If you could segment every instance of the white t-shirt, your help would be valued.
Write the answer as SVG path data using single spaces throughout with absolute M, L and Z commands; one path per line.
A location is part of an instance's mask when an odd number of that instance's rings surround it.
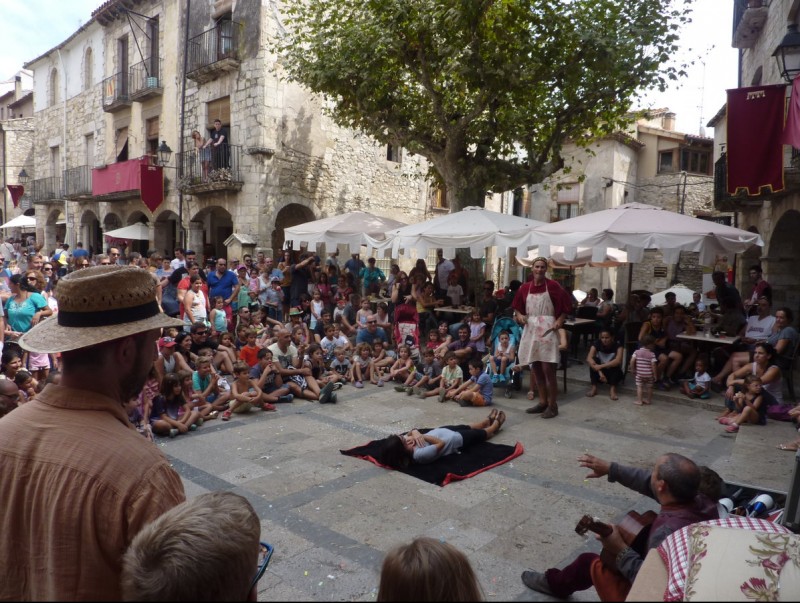
M 170 267 L 171 267 L 173 271 L 179 269 L 177 268 L 185 267 L 185 258 L 184 260 L 180 260 L 176 258 L 175 258 L 170 261 Z
M 775 316 L 768 316 L 762 319 L 757 316 L 750 316 L 747 320 L 747 324 L 745 334 L 745 338 L 748 338 L 756 340 L 767 340 L 772 331 L 775 321 Z

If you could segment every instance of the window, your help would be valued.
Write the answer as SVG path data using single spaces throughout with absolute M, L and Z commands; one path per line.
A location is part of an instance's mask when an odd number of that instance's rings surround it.
M 522 188 L 518 188 L 513 191 L 512 210 L 512 214 L 515 216 L 522 217 L 524 197 Z
M 674 156 L 674 152 L 671 150 L 669 151 L 663 151 L 659 153 L 659 160 L 658 173 L 671 173 L 675 171 L 673 156 Z
M 556 220 L 562 220 L 578 216 L 579 203 L 557 203 Z
M 117 98 L 127 98 L 128 94 L 129 60 L 128 45 L 128 41 L 127 37 L 118 38 L 117 46 L 119 77 L 119 89 L 117 94 Z
M 55 177 L 60 174 L 60 147 L 56 146 L 50 148 L 50 172 L 51 176 Z
M 557 191 L 557 203 L 555 215 L 555 220 L 561 220 L 570 218 L 578 215 L 580 192 L 580 186 L 578 182 L 572 183 L 564 183 Z
M 84 137 L 84 149 L 85 165 L 90 166 L 90 167 L 95 165 L 94 154 L 94 134 L 89 134 Z
M 115 147 L 116 162 L 128 161 L 128 127 L 123 127 L 116 131 Z
M 83 86 L 83 90 L 88 90 L 92 87 L 93 81 L 93 53 L 91 48 L 87 48 L 84 54 Z
M 159 70 L 159 64 L 158 60 L 159 52 L 159 22 L 158 17 L 154 17 L 147 21 L 147 34 L 149 41 L 150 51 L 148 68 L 150 77 L 160 77 Z
M 49 106 L 53 106 L 60 102 L 60 85 L 59 80 L 60 80 L 58 72 L 56 69 L 52 69 L 50 75 L 49 105 Z
M 433 209 L 445 210 L 449 208 L 447 201 L 446 187 L 442 184 L 435 184 L 430 187 L 430 207 Z
M 710 175 L 710 166 L 711 164 L 709 151 L 701 150 L 681 149 L 681 170 L 691 173 Z
M 146 145 L 146 154 L 152 156 L 157 156 L 157 151 L 159 144 L 159 118 L 157 117 L 146 120 L 145 125 L 146 133 L 145 131 Z
M 387 144 L 387 152 L 386 157 L 387 161 L 399 163 L 401 162 L 401 148 L 390 144 Z
M 218 119 L 222 122 L 223 126 L 229 126 L 231 121 L 230 104 L 230 97 L 224 97 L 207 103 L 207 129 L 210 133 L 214 128 L 214 120 Z

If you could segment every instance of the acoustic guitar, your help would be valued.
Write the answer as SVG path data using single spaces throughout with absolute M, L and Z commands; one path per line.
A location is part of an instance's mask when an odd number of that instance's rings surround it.
M 630 510 L 620 522 L 616 524 L 622 538 L 626 545 L 641 553 L 645 550 L 646 539 L 649 533 L 649 528 L 658 515 L 653 511 L 648 511 L 643 514 Z M 590 531 L 602 537 L 606 537 L 612 533 L 612 527 L 595 519 L 588 515 L 584 515 L 575 527 L 576 534 L 583 535 Z M 610 569 L 617 571 L 615 555 L 611 553 L 604 548 L 601 553 L 601 561 Z

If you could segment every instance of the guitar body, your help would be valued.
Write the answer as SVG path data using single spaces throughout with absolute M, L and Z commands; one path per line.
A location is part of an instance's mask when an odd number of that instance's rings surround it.
M 645 546 L 650 526 L 658 515 L 653 511 L 648 511 L 643 514 L 630 510 L 617 525 L 619 531 L 624 543 L 641 554 L 645 552 Z M 586 514 L 577 524 L 575 530 L 579 535 L 585 535 L 588 530 L 602 537 L 606 537 L 612 533 L 612 528 L 607 524 L 595 520 Z M 605 549 L 601 551 L 600 558 L 604 565 L 617 572 L 615 555 Z

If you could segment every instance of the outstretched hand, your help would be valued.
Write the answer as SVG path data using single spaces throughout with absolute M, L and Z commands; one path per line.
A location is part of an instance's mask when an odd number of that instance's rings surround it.
M 584 454 L 577 458 L 581 467 L 585 467 L 591 469 L 592 473 L 588 474 L 586 478 L 598 478 L 608 475 L 610 468 L 610 464 L 609 462 L 589 454 Z

